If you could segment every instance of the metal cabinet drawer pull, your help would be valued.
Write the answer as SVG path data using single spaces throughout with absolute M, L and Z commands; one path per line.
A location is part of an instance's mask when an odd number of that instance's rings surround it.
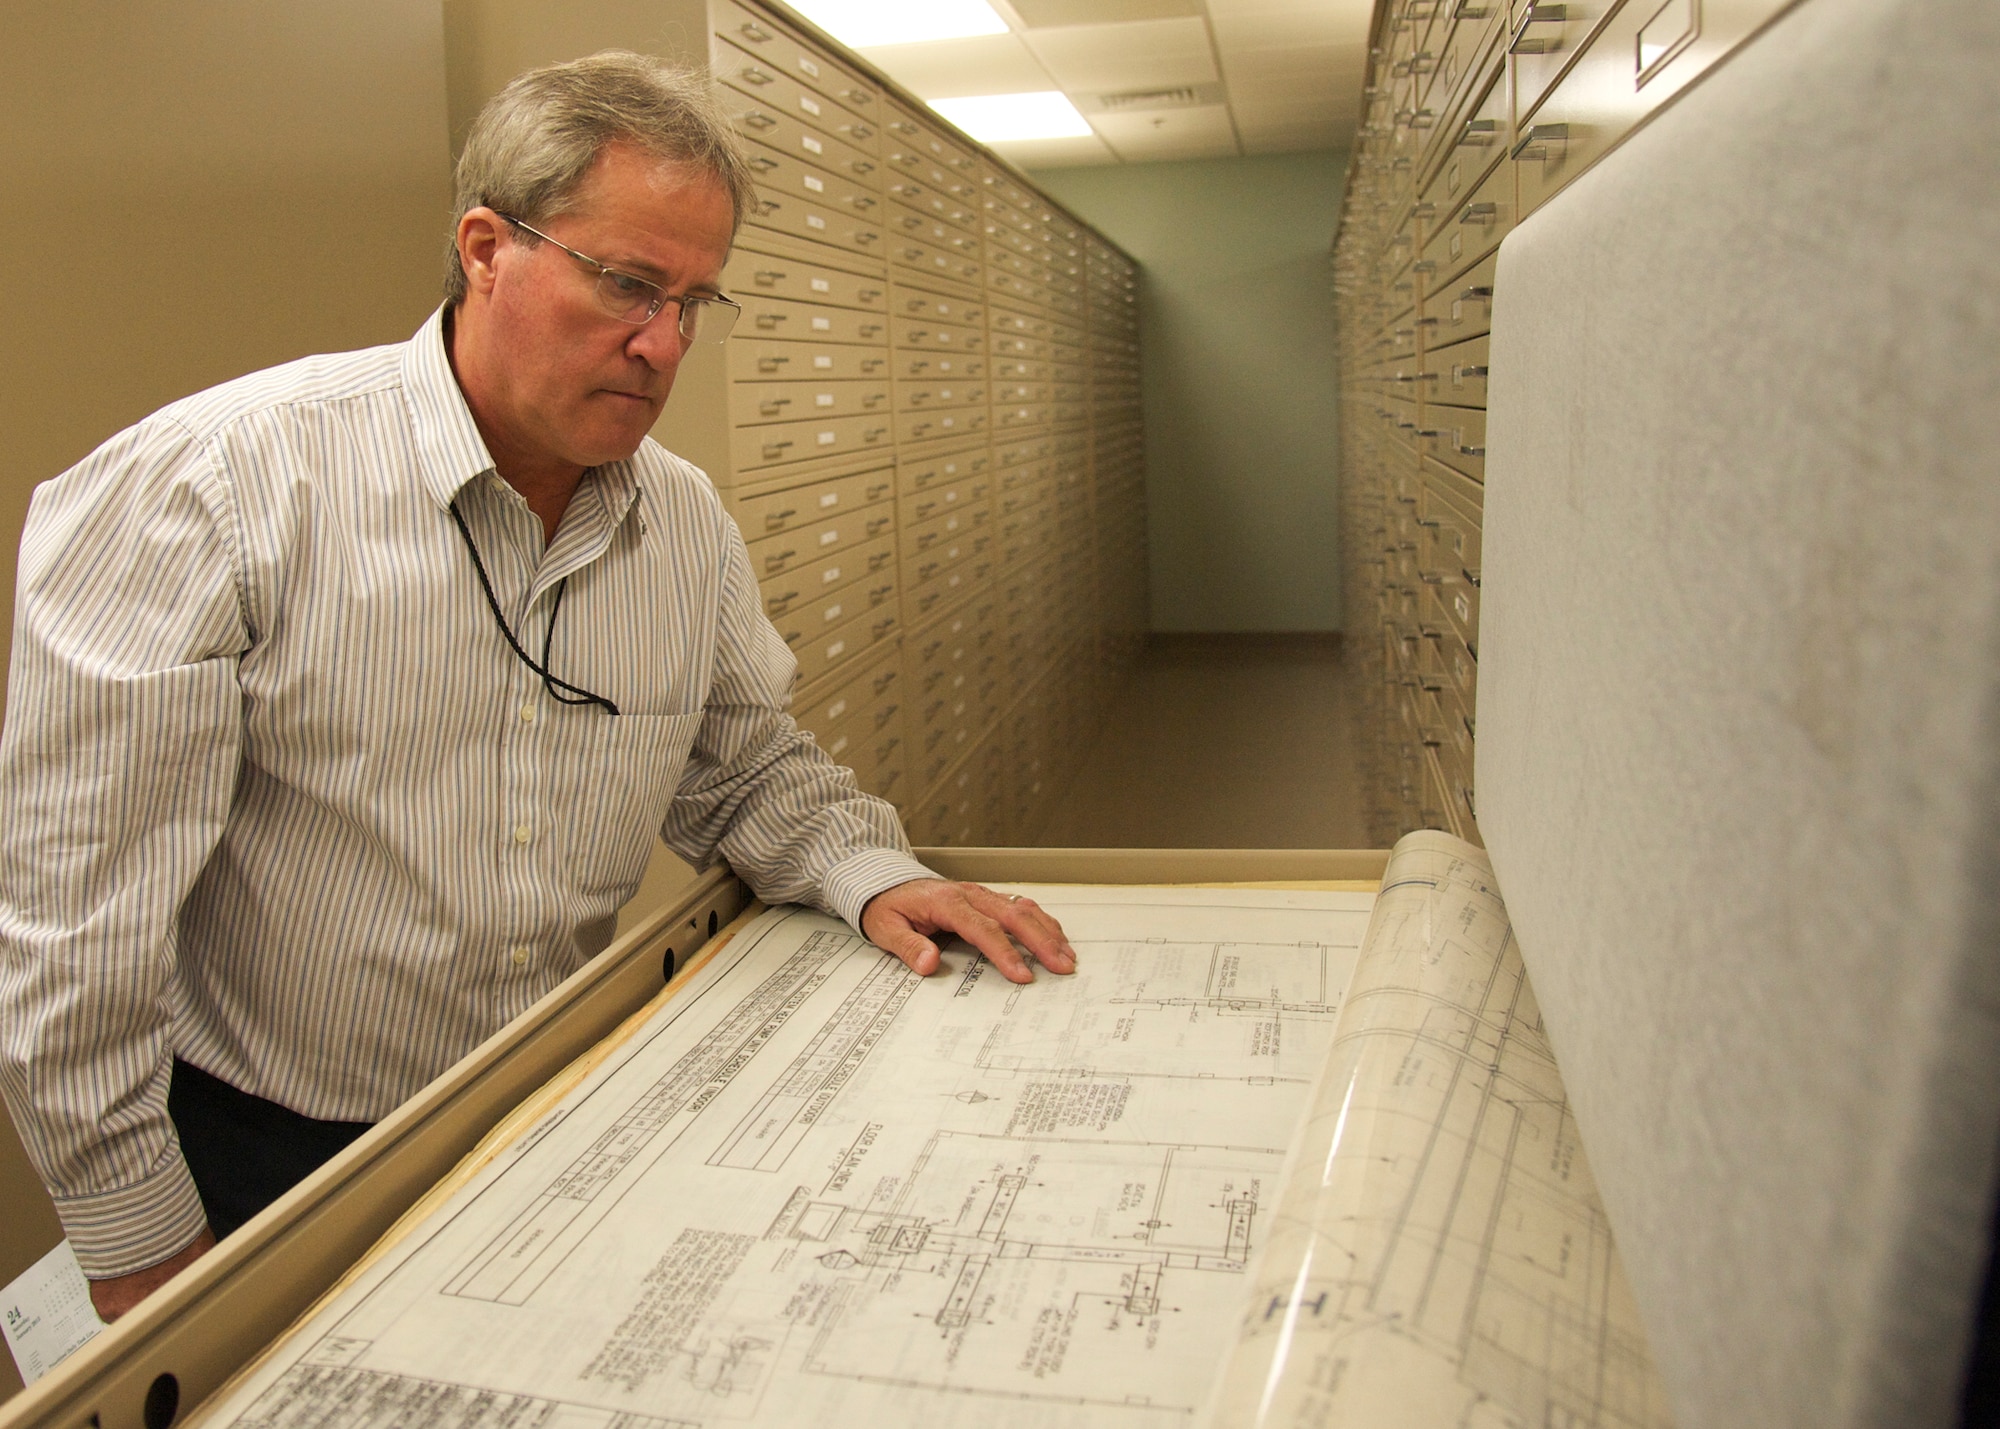
M 1565 123 L 1535 124 L 1516 144 L 1512 150 L 1510 157 L 1518 160 L 1524 157 L 1539 158 L 1545 161 L 1549 156 L 1548 146 L 1554 144 L 1566 144 L 1569 126 Z
M 745 21 L 739 28 L 739 32 L 754 43 L 763 43 L 775 38 L 774 33 L 767 30 L 751 21 Z
M 774 458 L 780 455 L 794 444 L 791 440 L 787 439 L 775 443 L 769 442 L 764 443 L 762 450 L 765 457 Z
M 774 313 L 758 313 L 755 320 L 758 327 L 765 329 L 774 329 L 788 319 L 789 315 Z
M 856 242 L 863 244 L 871 243 L 878 240 L 878 234 L 865 230 L 858 230 L 854 236 Z
M 789 508 L 778 512 L 766 514 L 765 523 L 766 529 L 774 531 L 782 528 L 785 523 L 797 514 L 796 508 Z
M 756 156 L 747 161 L 749 167 L 759 173 L 767 173 L 779 167 L 778 160 L 766 156 Z
M 747 82 L 760 86 L 774 82 L 777 77 L 753 65 L 744 67 L 740 76 Z
M 1457 143 L 1461 146 L 1486 147 L 1494 143 L 1498 135 L 1499 121 L 1495 119 L 1477 118 L 1466 121 Z
M 769 356 L 758 359 L 758 370 L 766 372 L 772 372 L 776 371 L 791 360 L 789 357 L 777 356 Z
M 1460 295 L 1460 300 L 1490 300 L 1494 290 L 1489 286 L 1471 286 L 1464 289 Z
M 784 569 L 786 565 L 797 553 L 795 549 L 766 556 L 765 563 L 767 573 L 774 574 Z
M 771 416 L 779 415 L 783 407 L 790 405 L 792 399 L 784 398 L 768 399 L 759 404 L 760 415 Z
M 1492 202 L 1484 202 L 1467 205 L 1457 218 L 1460 224 L 1478 223 L 1490 224 L 1498 220 L 1498 205 Z
M 1459 454 L 1470 457 L 1478 457 L 1482 458 L 1486 455 L 1484 446 L 1474 447 L 1460 443 L 1457 447 Z
M 772 270 L 758 270 L 754 276 L 754 282 L 759 286 L 772 286 L 786 278 L 788 274 L 784 271 Z
M 758 111 L 751 111 L 742 116 L 741 122 L 746 125 L 761 132 L 775 126 L 778 121 L 773 117 Z

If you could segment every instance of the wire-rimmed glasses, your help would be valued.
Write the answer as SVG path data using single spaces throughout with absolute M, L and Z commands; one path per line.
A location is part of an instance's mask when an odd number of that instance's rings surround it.
M 601 308 L 611 317 L 640 327 L 651 321 L 669 302 L 679 306 L 678 329 L 682 337 L 691 343 L 713 344 L 727 339 L 741 311 L 740 305 L 725 295 L 672 295 L 655 283 L 607 265 L 552 238 L 515 217 L 503 213 L 497 215 L 513 226 L 560 249 L 595 274 L 594 293 Z

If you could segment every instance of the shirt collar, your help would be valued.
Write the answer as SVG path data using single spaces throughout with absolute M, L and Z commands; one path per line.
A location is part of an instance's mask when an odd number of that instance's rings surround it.
M 409 403 L 422 483 L 441 509 L 448 508 L 467 482 L 496 469 L 452 369 L 446 349 L 447 306 L 438 307 L 405 347 L 402 362 L 404 387 Z M 638 497 L 638 486 L 631 459 L 598 466 L 585 474 L 583 488 L 594 488 L 610 527 L 621 523 Z

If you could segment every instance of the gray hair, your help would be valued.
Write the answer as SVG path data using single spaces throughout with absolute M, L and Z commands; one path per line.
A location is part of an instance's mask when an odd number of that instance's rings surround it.
M 456 307 L 466 296 L 467 280 L 456 247 L 457 224 L 472 208 L 484 206 L 533 224 L 569 211 L 585 177 L 607 144 L 623 140 L 665 161 L 683 164 L 712 176 L 730 193 L 737 227 L 758 202 L 745 154 L 704 73 L 624 50 L 608 50 L 588 57 L 531 70 L 515 78 L 480 110 L 455 167 L 455 208 L 445 281 L 446 303 Z

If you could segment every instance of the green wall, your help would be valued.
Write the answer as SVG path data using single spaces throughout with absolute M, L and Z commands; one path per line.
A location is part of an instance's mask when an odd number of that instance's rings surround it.
M 1340 628 L 1336 519 L 1336 381 L 1329 257 L 1345 163 L 1341 152 L 1036 171 L 1035 182 L 1121 245 L 1143 265 L 1142 330 L 1153 629 L 1168 632 L 1324 631 Z

